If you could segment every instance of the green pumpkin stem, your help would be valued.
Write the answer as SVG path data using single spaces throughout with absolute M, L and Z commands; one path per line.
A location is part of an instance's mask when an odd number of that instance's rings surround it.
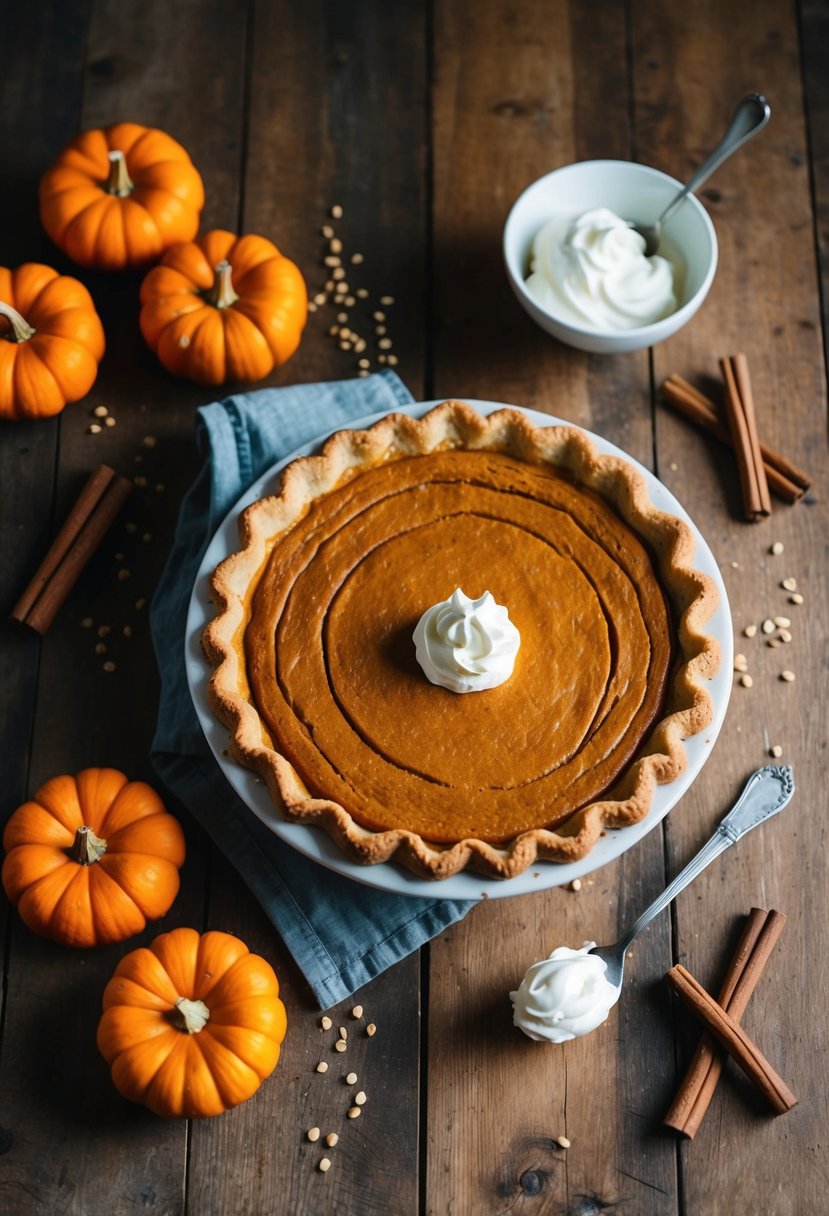
M 6 318 L 10 327 L 2 336 L 9 341 L 16 343 L 21 343 L 30 339 L 35 335 L 36 331 L 19 312 L 9 305 L 0 301 L 0 317 Z
M 223 260 L 215 266 L 215 278 L 212 288 L 206 294 L 207 302 L 213 306 L 220 309 L 229 307 L 240 298 L 232 287 L 232 266 L 227 260 Z
M 90 827 L 84 825 L 77 828 L 74 840 L 70 850 L 70 855 L 77 864 L 84 866 L 92 865 L 101 859 L 107 848 L 107 842 L 95 834 Z
M 181 997 L 176 1000 L 174 1009 L 170 1011 L 170 1020 L 176 1028 L 188 1034 L 195 1034 L 201 1031 L 209 1019 L 210 1013 L 208 1008 L 201 1000 L 193 1000 Z
M 129 175 L 127 168 L 125 154 L 120 150 L 113 150 L 108 153 L 110 165 L 110 170 L 106 188 L 108 193 L 121 197 L 126 197 L 134 190 L 134 184 Z

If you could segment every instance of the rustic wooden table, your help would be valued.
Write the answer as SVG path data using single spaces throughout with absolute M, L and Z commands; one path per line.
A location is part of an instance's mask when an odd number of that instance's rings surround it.
M 686 506 L 718 555 L 737 630 L 783 610 L 795 620 L 786 654 L 746 640 L 754 687 L 737 687 L 711 761 L 664 825 L 581 887 L 489 902 L 358 994 L 379 1031 L 349 1055 L 371 1097 L 362 1119 L 347 1123 L 338 1086 L 315 1075 L 320 1020 L 303 979 L 250 894 L 183 811 L 189 847 L 181 894 L 162 926 L 217 927 L 237 934 L 279 969 L 290 1027 L 279 1069 L 250 1102 L 213 1121 L 165 1122 L 119 1098 L 94 1045 L 102 988 L 128 945 L 77 953 L 34 937 L 5 902 L 0 905 L 0 1211 L 7 1213 L 466 1213 L 809 1214 L 827 1210 L 826 1089 L 825 861 L 827 660 L 825 355 L 829 197 L 829 9 L 824 0 L 630 0 L 498 0 L 378 3 L 80 0 L 62 5 L 2 3 L 0 263 L 42 260 L 74 272 L 38 228 L 37 178 L 76 131 L 126 118 L 164 127 L 189 149 L 208 186 L 203 224 L 266 234 L 299 262 L 314 290 L 323 282 L 321 227 L 334 203 L 345 210 L 335 227 L 349 250 L 365 253 L 355 284 L 396 299 L 388 324 L 400 373 L 417 398 L 457 395 L 508 401 L 556 413 L 603 434 L 655 470 Z M 193 413 L 211 394 L 163 373 L 137 333 L 137 277 L 84 275 L 104 319 L 109 347 L 91 396 L 54 421 L 0 427 L 0 604 L 9 610 L 91 467 L 104 460 L 126 475 L 147 477 L 44 640 L 1 625 L 2 819 L 48 776 L 103 762 L 155 782 L 148 758 L 158 692 L 145 611 L 171 539 L 180 499 L 197 469 Z M 707 304 L 685 331 L 649 353 L 588 357 L 545 338 L 512 300 L 500 262 L 500 232 L 511 201 L 534 178 L 555 166 L 593 156 L 641 160 L 683 179 L 718 135 L 737 97 L 759 87 L 773 103 L 772 124 L 701 192 L 720 237 L 720 267 Z M 622 1005 L 600 1032 L 559 1049 L 536 1046 L 512 1028 L 506 994 L 529 963 L 560 942 L 611 941 L 697 849 L 745 778 L 779 742 L 799 787 L 793 808 L 714 864 L 636 946 Z M 661 979 L 676 960 L 715 989 L 742 917 L 755 904 L 784 910 L 789 925 L 744 1021 L 801 1100 L 791 1113 L 775 1120 L 731 1065 L 695 1142 L 679 1142 L 660 1122 L 698 1033 Z M 657 386 L 673 370 L 699 383 L 717 375 L 717 357 L 739 349 L 750 356 L 762 436 L 816 475 L 812 495 L 757 526 L 743 523 L 731 458 L 660 405 Z M 355 362 L 328 334 L 330 307 L 312 314 L 300 352 L 269 384 L 349 377 Z M 303 1131 L 315 1124 L 341 1132 L 327 1176 Z M 108 673 L 82 620 L 111 624 Z M 779 581 L 795 576 L 806 602 L 789 610 Z M 90 435 L 91 409 L 105 404 L 115 427 Z

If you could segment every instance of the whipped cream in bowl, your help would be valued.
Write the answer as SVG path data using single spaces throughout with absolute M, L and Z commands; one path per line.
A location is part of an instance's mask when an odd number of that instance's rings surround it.
M 567 345 L 586 351 L 608 354 L 644 349 L 666 339 L 690 320 L 706 298 L 716 272 L 718 248 L 714 227 L 702 203 L 691 194 L 665 223 L 657 256 L 644 257 L 644 242 L 627 221 L 647 222 L 660 215 L 682 187 L 674 178 L 648 166 L 625 161 L 596 160 L 566 165 L 540 178 L 527 187 L 511 208 L 503 233 L 503 253 L 507 276 L 519 303 L 539 327 Z
M 597 943 L 590 941 L 577 950 L 558 946 L 547 959 L 539 960 L 528 969 L 518 989 L 510 993 L 514 1024 L 533 1040 L 562 1043 L 591 1032 L 606 1021 L 610 1011 L 619 999 L 620 992 L 605 978 L 606 964 L 598 955 L 589 953 Z
M 559 314 L 574 324 L 602 330 L 627 330 L 654 323 L 671 315 L 677 308 L 676 280 L 679 272 L 669 259 L 661 255 L 645 256 L 645 239 L 625 220 L 605 206 L 591 210 L 571 220 L 558 215 L 547 221 L 537 233 L 533 243 L 527 289 L 542 306 Z
M 491 689 L 503 683 L 511 676 L 520 644 L 520 632 L 510 620 L 507 608 L 498 604 L 487 590 L 477 600 L 467 596 L 457 587 L 451 597 L 432 606 L 421 617 L 413 633 L 417 660 L 429 681 L 456 693 L 466 693 Z

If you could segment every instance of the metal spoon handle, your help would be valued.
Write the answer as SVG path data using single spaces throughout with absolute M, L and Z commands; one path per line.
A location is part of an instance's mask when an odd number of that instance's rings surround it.
M 795 789 L 791 767 L 768 765 L 755 772 L 749 779 L 734 807 L 725 816 L 710 839 L 665 890 L 643 913 L 625 936 L 613 947 L 614 951 L 624 951 L 651 921 L 695 878 L 718 856 L 753 828 L 783 809 L 792 797 Z
M 660 217 L 658 223 L 663 224 L 687 196 L 695 192 L 722 163 L 766 125 L 771 113 L 770 106 L 763 95 L 754 93 L 745 97 L 738 105 L 722 140 L 697 170 L 681 191 L 677 194 Z

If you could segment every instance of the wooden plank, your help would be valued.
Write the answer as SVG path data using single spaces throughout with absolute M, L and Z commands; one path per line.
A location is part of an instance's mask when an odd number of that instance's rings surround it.
M 408 386 L 418 396 L 423 384 L 422 316 L 426 250 L 426 208 L 423 160 L 425 67 L 424 14 L 415 2 L 384 10 L 364 3 L 336 8 L 317 0 L 303 5 L 257 5 L 251 30 L 250 105 L 246 135 L 243 228 L 267 236 L 300 265 L 314 293 L 325 284 L 323 224 L 331 223 L 344 246 L 342 257 L 355 303 L 343 309 L 327 304 L 311 314 L 299 353 L 267 382 L 327 380 L 354 376 L 356 357 L 326 333 L 340 310 L 348 314 L 348 327 L 364 335 L 373 367 L 378 367 L 372 313 L 380 308 L 389 314 L 386 328 Z M 309 1211 L 412 1212 L 417 1209 L 418 1047 L 418 958 L 410 958 L 368 986 L 358 998 L 380 1029 L 372 1040 L 355 1031 L 348 1002 L 330 1012 L 335 1024 L 352 1028 L 346 1055 L 333 1053 L 331 1034 L 323 1035 L 313 1000 L 276 934 L 224 865 L 217 861 L 209 911 L 209 926 L 233 931 L 274 962 L 282 980 L 290 1030 L 278 1072 L 252 1100 L 225 1118 L 196 1124 L 191 1135 L 188 1210 L 286 1214 Z M 358 1120 L 346 1119 L 345 1063 L 356 1070 L 369 1098 Z M 309 1143 L 303 1135 L 313 1125 L 341 1136 L 335 1149 Z M 330 1067 L 325 1076 L 314 1072 L 323 1040 Z M 326 1175 L 317 1166 L 326 1153 L 333 1165 Z M 333 203 L 344 208 L 340 220 L 329 216 Z M 379 306 L 385 293 L 396 298 L 393 306 Z M 370 292 L 368 300 L 355 296 L 358 286 Z M 352 253 L 363 254 L 363 262 L 351 263 Z
M 816 236 L 821 289 L 824 349 L 829 349 L 829 287 L 827 283 L 829 263 L 829 128 L 825 119 L 829 113 L 829 82 L 825 68 L 829 57 L 829 12 L 823 0 L 806 0 L 800 5 L 801 43 L 810 167 L 812 173 L 815 205 Z
M 60 10 L 45 24 L 33 6 L 5 6 L 2 16 L 5 66 L 0 81 L 0 161 L 3 165 L 4 188 L 0 193 L 0 264 L 14 267 L 25 261 L 50 261 L 53 252 L 36 219 L 37 182 L 54 143 L 60 144 L 72 135 L 80 103 L 79 66 L 83 52 L 87 13 L 80 3 L 72 15 Z M 50 537 L 58 430 L 57 422 L 3 423 L 0 432 L 0 566 L 0 737 L 4 741 L 0 761 L 0 824 L 4 824 L 10 812 L 25 799 L 40 647 L 37 638 L 15 627 L 6 617 L 30 576 Z M 6 970 L 7 928 L 12 916 L 5 899 L 0 898 L 0 941 L 3 945 L 3 981 L 0 985 L 0 1060 L 8 986 Z M 7 1121 L 0 1133 L 0 1156 L 13 1151 L 14 1131 Z M 56 108 L 51 101 L 53 88 L 63 97 L 63 104 Z
M 592 1211 L 623 1203 L 644 1214 L 676 1212 L 674 1148 L 651 1134 L 671 1081 L 672 1046 L 664 996 L 651 993 L 652 979 L 670 964 L 669 923 L 663 920 L 638 944 L 623 1004 L 602 1031 L 560 1049 L 533 1043 L 511 1027 L 508 992 L 518 984 L 526 967 L 558 945 L 613 941 L 665 883 L 660 832 L 653 832 L 629 855 L 586 880 L 579 894 L 559 890 L 486 903 L 430 947 L 427 1212 L 449 1211 Z M 631 138 L 625 103 L 608 106 L 605 99 L 627 97 L 624 9 L 612 4 L 545 5 L 528 1 L 508 8 L 460 3 L 439 7 L 435 41 L 435 381 L 440 390 L 532 406 L 591 427 L 650 465 L 652 432 L 648 356 L 592 357 L 563 347 L 537 329 L 513 299 L 501 268 L 500 233 L 511 203 L 531 180 L 558 166 L 581 159 L 630 156 Z M 552 1142 L 563 1134 L 573 1142 L 566 1154 Z
M 90 286 L 107 331 L 108 349 L 98 381 L 87 400 L 66 413 L 61 421 L 57 511 L 63 513 L 91 467 L 104 460 L 123 473 L 146 478 L 79 582 L 43 645 L 29 788 L 48 776 L 92 764 L 111 764 L 156 783 L 147 759 L 159 691 L 145 611 L 135 603 L 150 597 L 172 537 L 179 500 L 197 466 L 192 440 L 193 405 L 210 397 L 204 390 L 173 381 L 156 366 L 137 331 L 137 275 L 99 276 L 78 273 Z M 200 923 L 205 898 L 201 838 L 192 834 L 182 891 L 168 918 L 125 946 L 77 954 L 37 940 L 15 923 L 9 951 L 8 998 L 0 1091 L 0 1124 L 13 1132 L 15 1149 L 5 1157 L 3 1179 L 11 1210 L 133 1211 L 152 1206 L 171 1212 L 183 1209 L 187 1131 L 184 1122 L 165 1122 L 123 1101 L 112 1087 L 94 1042 L 103 987 L 123 952 L 177 923 Z M 207 223 L 233 223 L 238 211 L 238 179 L 243 117 L 244 23 L 230 0 L 182 3 L 173 10 L 153 0 L 137 8 L 102 0 L 92 5 L 83 88 L 82 128 L 126 118 L 163 126 L 189 148 L 208 185 Z M 90 410 L 101 403 L 109 408 L 117 426 L 90 436 Z M 61 132 L 44 158 L 42 169 L 64 142 Z M 95 618 L 92 631 L 79 628 L 86 615 Z M 102 670 L 105 659 L 118 665 L 112 674 Z M 110 627 L 106 638 L 97 637 L 98 626 Z M 98 644 L 107 645 L 106 656 L 94 653 Z M 205 35 L 197 46 L 193 30 Z
M 810 1060 L 818 1046 L 814 1009 L 825 1007 L 825 981 L 815 981 L 808 961 L 821 956 L 827 892 L 821 869 L 822 827 L 813 811 L 825 804 L 823 767 L 826 670 L 825 506 L 816 494 L 792 509 L 775 505 L 771 520 L 756 526 L 741 522 L 733 463 L 679 421 L 660 410 L 657 427 L 659 471 L 689 509 L 720 559 L 737 632 L 737 649 L 746 653 L 754 685 L 735 688 L 721 739 L 681 811 L 667 821 L 671 868 L 677 868 L 704 839 L 751 771 L 769 760 L 768 745 L 782 744 L 782 760 L 794 764 L 798 793 L 786 815 L 756 832 L 704 874 L 677 903 L 678 957 L 708 988 L 717 986 L 738 921 L 753 904 L 778 908 L 789 916 L 785 937 L 746 1013 L 745 1023 L 801 1099 L 786 1120 L 774 1121 L 730 1067 L 695 1142 L 681 1147 L 682 1183 L 686 1209 L 701 1216 L 735 1209 L 782 1213 L 818 1210 L 824 1203 L 825 1177 L 818 1152 L 827 1099 Z M 693 381 L 717 381 L 717 357 L 743 349 L 750 361 L 761 434 L 772 445 L 810 469 L 819 484 L 826 474 L 825 373 L 820 341 L 820 308 L 815 282 L 813 232 L 796 14 L 788 5 L 735 3 L 727 6 L 705 4 L 689 9 L 644 2 L 633 5 L 633 58 L 641 157 L 682 178 L 716 139 L 739 95 L 761 87 L 770 99 L 774 114 L 767 130 L 719 171 L 702 193 L 719 233 L 720 265 L 710 299 L 688 328 L 653 353 L 657 382 L 674 369 Z M 793 643 L 770 650 L 762 633 L 746 640 L 741 628 L 779 614 L 792 618 Z M 791 605 L 779 581 L 794 575 L 807 599 L 802 607 Z M 697 1032 L 679 1012 L 682 1066 Z M 778 676 L 786 667 L 797 672 L 797 682 L 788 686 Z M 781 557 L 769 555 L 772 541 L 786 545 Z

